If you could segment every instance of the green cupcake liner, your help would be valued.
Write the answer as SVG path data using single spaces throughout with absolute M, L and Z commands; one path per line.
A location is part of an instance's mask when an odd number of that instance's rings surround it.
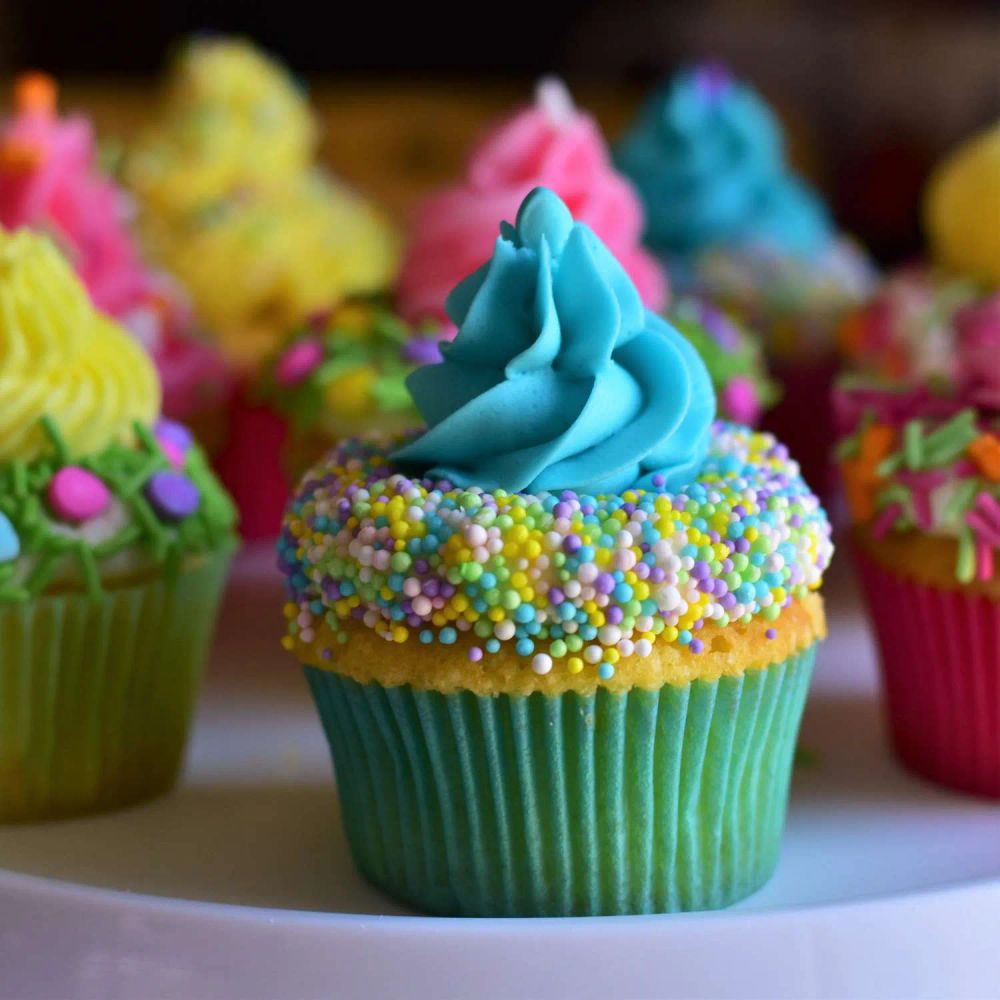
M 195 698 L 231 554 L 228 550 L 213 555 L 177 576 L 111 590 L 94 599 L 82 594 L 44 596 L 25 603 L 0 605 L 0 822 L 29 821 L 69 816 L 118 807 L 165 792 L 174 782 L 181 766 Z
M 797 733 L 815 659 L 815 644 L 785 662 L 715 681 L 614 694 L 602 689 L 591 695 L 480 696 L 467 692 L 451 694 L 359 683 L 330 671 L 304 667 L 331 748 L 346 832 L 357 867 L 374 885 L 417 908 L 440 914 L 498 916 L 632 914 L 722 908 L 748 895 L 767 881 L 777 862 Z

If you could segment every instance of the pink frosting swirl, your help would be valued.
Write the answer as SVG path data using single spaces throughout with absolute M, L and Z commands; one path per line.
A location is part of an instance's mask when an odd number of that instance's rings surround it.
M 170 279 L 146 265 L 129 228 L 129 204 L 126 196 L 98 167 L 90 122 L 78 116 L 60 117 L 56 111 L 56 86 L 46 75 L 34 73 L 20 77 L 15 86 L 15 113 L 0 125 L 0 224 L 9 229 L 28 227 L 47 232 L 66 254 L 98 309 L 123 323 L 153 356 L 163 385 L 163 405 L 166 415 L 184 420 L 225 396 L 228 379 L 222 359 L 213 348 L 189 335 L 195 321 L 184 294 Z
M 588 224 L 627 270 L 646 305 L 656 311 L 666 305 L 668 290 L 664 270 L 639 244 L 644 221 L 641 204 L 629 181 L 615 171 L 595 119 L 575 109 L 561 82 L 550 80 L 541 83 L 536 103 L 500 123 L 472 152 L 463 182 L 428 197 L 418 208 L 403 261 L 398 287 L 398 305 L 405 319 L 414 323 L 427 318 L 446 320 L 444 301 L 455 285 L 489 259 L 496 239 L 498 219 L 512 220 L 527 193 L 538 186 L 550 188 L 565 202 L 575 219 Z

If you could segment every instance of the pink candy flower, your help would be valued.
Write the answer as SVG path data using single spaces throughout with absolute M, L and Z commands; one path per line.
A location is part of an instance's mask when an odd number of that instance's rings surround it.
M 958 340 L 957 370 L 959 390 L 964 399 L 976 406 L 1000 411 L 1000 292 L 984 300 L 964 306 L 955 317 Z

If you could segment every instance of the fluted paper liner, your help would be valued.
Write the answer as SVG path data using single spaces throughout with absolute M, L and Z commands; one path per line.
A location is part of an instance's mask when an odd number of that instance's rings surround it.
M 887 570 L 859 549 L 856 555 L 879 648 L 886 708 L 893 745 L 900 760 L 913 771 L 940 784 L 978 795 L 1000 798 L 1000 603 L 983 596 L 925 585 Z
M 614 694 L 602 689 L 591 695 L 478 696 L 468 692 L 451 694 L 359 683 L 330 671 L 305 667 L 332 752 L 347 835 L 357 866 L 371 882 L 414 907 L 440 914 L 529 916 L 643 913 L 721 908 L 751 893 L 768 879 L 777 861 L 796 737 L 815 657 L 815 644 L 786 662 L 715 681 Z
M 82 594 L 54 595 L 0 607 L 0 822 L 41 820 L 110 809 L 153 796 L 172 787 L 181 765 L 193 707 L 231 553 L 217 553 L 171 580 L 161 579 L 108 591 L 94 600 Z

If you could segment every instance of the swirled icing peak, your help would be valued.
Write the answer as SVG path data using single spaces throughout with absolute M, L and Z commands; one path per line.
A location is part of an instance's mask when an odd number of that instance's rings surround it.
M 576 108 L 562 81 L 550 77 L 540 82 L 535 103 L 498 124 L 472 152 L 462 181 L 431 196 L 418 208 L 400 274 L 397 300 L 401 311 L 411 323 L 427 318 L 445 319 L 444 302 L 454 285 L 489 258 L 498 220 L 512 217 L 528 192 L 539 185 L 552 189 L 567 203 L 573 217 L 589 225 L 624 266 L 648 306 L 657 310 L 666 303 L 667 289 L 663 269 L 640 245 L 643 222 L 641 202 L 627 180 L 613 168 L 604 139 L 594 119 Z
M 42 424 L 43 418 L 52 419 L 72 453 L 85 456 L 132 438 L 135 421 L 150 425 L 160 410 L 160 388 L 154 369 L 144 349 L 118 325 L 95 310 L 82 284 L 46 237 L 24 229 L 11 234 L 0 228 L 0 462 L 36 459 L 49 445 Z
M 1000 287 L 1000 146 L 1000 121 L 962 145 L 936 169 L 927 187 L 924 210 L 926 224 L 935 260 L 950 270 L 994 288 Z
M 772 112 L 755 91 L 731 77 L 724 68 L 711 64 L 684 71 L 647 99 L 637 119 L 615 150 L 617 166 L 636 184 L 645 206 L 647 222 L 645 242 L 660 253 L 689 254 L 713 245 L 735 243 L 761 244 L 776 250 L 807 255 L 818 252 L 831 236 L 831 225 L 825 208 L 815 193 L 789 170 L 785 161 L 781 128 Z
M 574 221 L 567 206 L 552 192 L 540 187 L 529 194 L 518 211 L 515 227 L 503 222 L 491 260 L 454 289 L 446 304 L 459 331 L 455 341 L 442 347 L 444 362 L 417 369 L 407 383 L 428 427 L 426 433 L 396 453 L 397 459 L 453 483 L 514 492 L 570 489 L 602 494 L 633 487 L 652 489 L 681 488 L 695 477 L 706 453 L 716 401 L 705 366 L 692 346 L 666 322 L 644 307 L 637 291 L 618 261 L 585 224 Z

